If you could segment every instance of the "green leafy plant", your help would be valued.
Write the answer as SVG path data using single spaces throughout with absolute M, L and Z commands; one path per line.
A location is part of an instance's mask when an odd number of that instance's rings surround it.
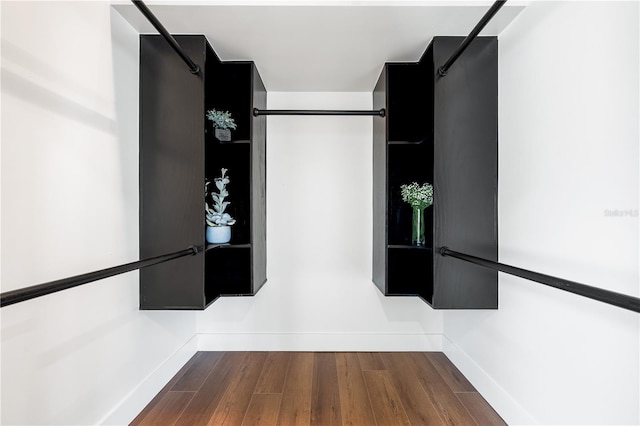
M 215 128 L 224 129 L 231 129 L 235 130 L 237 127 L 234 120 L 231 115 L 228 111 L 217 111 L 216 109 L 212 109 L 207 112 L 206 117 L 208 120 L 212 121 Z
M 432 205 L 433 203 L 433 186 L 427 182 L 420 186 L 416 181 L 410 184 L 401 185 L 401 189 L 402 199 L 413 207 L 423 209 Z
M 211 196 L 213 201 L 213 208 L 208 207 L 210 206 L 205 201 L 206 219 L 207 225 L 212 227 L 221 226 L 229 226 L 235 224 L 236 220 L 232 218 L 229 214 L 225 212 L 226 207 L 231 203 L 223 200 L 229 195 L 226 189 L 226 185 L 230 183 L 230 179 L 226 175 L 227 169 L 221 168 L 221 177 L 213 179 L 219 192 L 212 192 Z M 205 185 L 205 192 L 209 183 L 208 181 Z

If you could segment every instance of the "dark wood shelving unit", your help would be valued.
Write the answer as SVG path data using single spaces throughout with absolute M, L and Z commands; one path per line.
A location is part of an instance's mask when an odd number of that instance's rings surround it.
M 373 92 L 373 108 L 386 108 L 387 116 L 383 119 L 374 119 L 373 138 L 373 281 L 384 295 L 418 295 L 435 308 L 450 309 L 497 309 L 497 274 L 471 265 L 462 265 L 438 254 L 439 247 L 446 246 L 489 259 L 497 259 L 497 38 L 480 36 L 469 48 L 445 77 L 437 76 L 437 69 L 460 44 L 462 37 L 435 37 L 418 63 L 386 63 Z M 411 247 L 412 208 L 401 198 L 400 185 L 415 182 L 420 184 L 428 182 L 434 185 L 434 204 L 425 210 L 426 247 Z
M 204 309 L 221 295 L 254 295 L 266 281 L 266 117 L 253 117 L 253 108 L 266 108 L 266 90 L 253 62 L 221 62 L 203 35 L 180 35 L 174 37 L 188 55 L 200 66 L 200 74 L 192 75 L 163 39 L 157 35 L 141 35 L 140 40 L 140 118 L 140 256 L 147 257 L 180 247 L 193 245 L 206 247 L 204 253 L 142 270 L 140 281 L 140 309 Z M 224 166 L 232 182 L 227 186 L 230 204 L 226 210 L 238 221 L 232 227 L 232 238 L 229 244 L 213 245 L 205 243 L 205 207 L 204 190 L 205 178 L 212 182 Z M 215 138 L 212 123 L 205 118 L 206 111 L 213 108 L 230 112 L 237 125 L 230 142 L 220 142 Z

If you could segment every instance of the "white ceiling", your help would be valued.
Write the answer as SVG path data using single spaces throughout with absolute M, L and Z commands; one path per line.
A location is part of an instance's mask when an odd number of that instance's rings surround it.
M 385 61 L 417 61 L 433 36 L 453 35 L 466 36 L 488 9 L 492 2 L 356 1 L 319 1 L 294 4 L 290 1 L 273 2 L 269 5 L 255 1 L 242 3 L 230 1 L 222 2 L 145 2 L 171 34 L 204 34 L 222 60 L 254 60 L 268 91 L 372 91 Z M 504 5 L 480 35 L 499 35 L 525 7 L 522 1 Z M 114 4 L 114 8 L 140 33 L 157 33 L 132 3 Z

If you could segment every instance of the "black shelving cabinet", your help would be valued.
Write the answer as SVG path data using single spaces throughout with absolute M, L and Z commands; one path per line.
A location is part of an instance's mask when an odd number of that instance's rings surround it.
M 373 119 L 373 281 L 384 295 L 417 295 L 437 309 L 497 309 L 497 273 L 437 254 L 442 246 L 497 261 L 497 71 L 497 39 L 493 37 L 478 37 L 444 77 L 437 76 L 437 67 L 443 64 L 462 41 L 463 37 L 435 37 L 418 63 L 386 63 L 373 92 L 373 108 L 386 108 L 386 118 Z M 401 199 L 400 185 L 414 182 L 434 184 L 434 204 L 425 210 L 426 236 L 425 247 L 411 246 L 412 208 Z
M 206 248 L 206 252 L 140 270 L 140 309 L 204 309 L 220 295 L 254 295 L 266 281 L 266 117 L 253 117 L 253 108 L 266 108 L 266 89 L 253 62 L 222 62 L 202 35 L 174 35 L 179 44 L 201 69 L 199 75 L 192 74 L 163 38 L 157 35 L 140 35 L 140 257 L 145 258 L 194 246 Z M 215 248 L 205 243 L 205 179 L 213 180 L 224 166 L 232 182 L 227 186 L 230 204 L 226 210 L 238 221 L 232 227 L 232 239 L 228 245 Z M 230 142 L 220 142 L 214 136 L 213 126 L 205 117 L 206 111 L 213 108 L 230 112 L 237 125 Z

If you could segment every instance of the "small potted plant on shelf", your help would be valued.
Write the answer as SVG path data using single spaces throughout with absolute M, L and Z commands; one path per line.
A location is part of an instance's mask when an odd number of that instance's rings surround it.
M 214 134 L 217 139 L 222 142 L 227 142 L 231 141 L 231 130 L 235 130 L 237 127 L 234 120 L 231 115 L 228 111 L 219 111 L 215 109 L 212 109 L 207 112 L 206 116 L 208 120 L 212 121 L 214 126 Z
M 208 243 L 218 244 L 227 243 L 231 240 L 231 225 L 235 224 L 236 220 L 232 218 L 229 214 L 225 212 L 226 207 L 231 203 L 224 200 L 229 195 L 226 189 L 226 185 L 230 183 L 230 179 L 226 175 L 227 169 L 221 168 L 221 177 L 214 179 L 215 185 L 219 192 L 212 192 L 211 196 L 213 203 L 213 208 L 210 208 L 205 199 L 206 221 L 207 226 L 206 233 L 206 239 Z M 205 184 L 205 191 L 208 184 Z
M 412 234 L 412 244 L 421 247 L 425 246 L 425 236 L 424 213 L 425 209 L 433 204 L 433 186 L 427 182 L 420 186 L 416 181 L 407 185 L 401 185 L 401 192 L 403 201 L 409 203 L 413 209 Z

